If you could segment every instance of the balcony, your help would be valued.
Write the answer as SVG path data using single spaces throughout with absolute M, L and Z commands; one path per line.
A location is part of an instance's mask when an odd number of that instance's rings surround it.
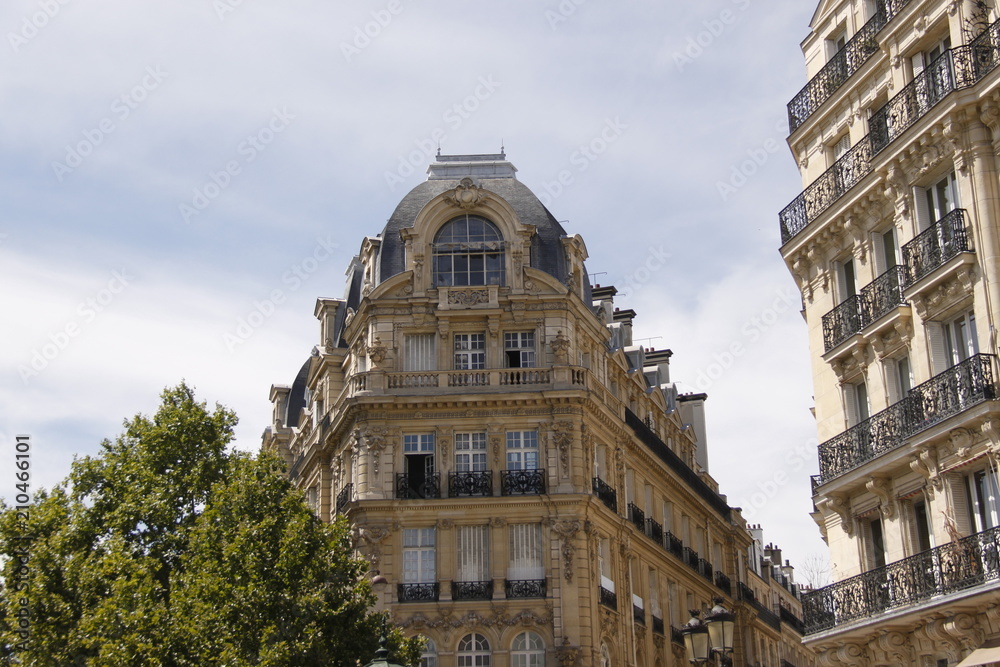
M 540 495 L 546 493 L 546 475 L 544 469 L 535 469 L 531 470 L 509 470 L 501 471 L 501 492 L 502 496 L 523 495 Z
M 721 571 L 716 571 L 714 576 L 715 580 L 715 585 L 728 596 L 732 595 L 731 579 Z
M 959 592 L 1000 578 L 1000 528 L 994 528 L 915 555 L 803 595 L 803 618 L 806 634 L 814 634 L 840 625 L 874 617 L 884 612 L 904 607 L 913 607 L 933 598 Z
M 934 271 L 962 252 L 971 252 L 965 228 L 965 209 L 954 209 L 902 247 L 902 257 L 907 269 L 905 286 L 908 287 Z
M 890 2 L 881 3 L 875 15 L 848 41 L 787 105 L 789 122 L 789 132 L 793 132 L 801 125 L 859 69 L 880 49 L 876 35 L 910 0 L 895 0 Z
M 681 629 L 672 626 L 670 627 L 671 633 L 671 642 L 678 645 L 682 647 L 684 646 L 684 636 Z
M 662 525 L 651 518 L 646 518 L 646 528 L 645 532 L 648 537 L 663 547 L 663 530 Z
M 820 484 L 824 484 L 902 445 L 906 439 L 946 419 L 985 401 L 995 399 L 995 393 L 992 370 L 993 356 L 981 354 L 971 357 L 924 383 L 910 390 L 905 398 L 819 446 Z
M 617 513 L 617 508 L 616 491 L 599 477 L 593 477 L 593 492 L 611 511 Z
M 806 189 L 779 214 L 782 246 L 789 241 L 830 207 L 874 169 L 873 158 L 925 115 L 952 91 L 972 86 L 994 69 L 1000 61 L 1000 22 L 996 22 L 968 44 L 947 51 L 930 64 L 907 85 L 869 118 L 869 132 Z
M 338 494 L 336 500 L 335 509 L 336 513 L 342 513 L 346 507 L 353 498 L 353 484 L 346 484 L 344 488 Z
M 547 579 L 541 579 L 539 580 L 505 580 L 505 598 L 510 599 L 545 598 L 547 594 Z
M 566 385 L 583 386 L 587 385 L 587 375 L 582 369 L 524 368 L 504 368 L 500 369 L 406 371 L 402 372 L 364 372 L 353 375 L 350 387 L 352 393 L 368 392 L 375 394 L 385 393 L 405 395 L 410 394 L 439 393 L 446 388 L 454 389 L 451 393 L 459 392 L 466 388 L 488 388 L 492 391 L 509 391 L 508 387 Z
M 860 294 L 850 297 L 823 317 L 824 346 L 825 352 L 829 352 L 854 335 L 860 332 L 895 309 L 906 304 L 903 294 L 903 288 L 908 270 L 902 266 L 894 266 L 863 288 Z
M 714 572 L 712 564 L 703 558 L 699 558 L 697 570 L 702 576 L 710 582 L 713 582 L 713 572 Z
M 680 559 L 684 560 L 684 551 L 683 542 L 677 537 L 670 532 L 666 530 L 664 543 L 666 549 Z
M 638 506 L 633 503 L 628 503 L 628 519 L 641 531 L 645 532 L 645 516 L 643 511 Z
M 451 596 L 453 601 L 484 600 L 492 600 L 493 596 L 493 581 L 458 582 L 454 580 L 451 585 Z
M 395 487 L 397 499 L 425 499 L 440 498 L 440 477 L 439 473 L 435 473 L 428 475 L 423 475 L 418 478 L 413 478 L 407 473 L 397 473 Z
M 645 626 L 646 622 L 645 612 L 643 608 L 637 605 L 633 604 L 633 618 L 635 622 L 641 625 Z
M 683 555 L 682 560 L 690 567 L 695 570 L 700 572 L 699 567 L 699 555 L 696 551 L 689 547 L 683 547 Z
M 787 625 L 801 635 L 805 634 L 804 622 L 789 609 L 783 605 L 779 605 L 779 618 L 781 622 Z
M 660 635 L 664 635 L 665 627 L 663 619 L 658 617 L 654 615 L 652 617 L 653 633 Z
M 617 597 L 615 593 L 601 586 L 599 589 L 599 603 L 604 606 L 617 611 Z
M 439 598 L 439 583 L 402 583 L 397 585 L 397 596 L 399 602 L 437 602 Z
M 483 496 L 488 497 L 493 495 L 493 480 L 492 471 L 468 471 L 464 472 L 450 472 L 449 477 L 449 497 L 468 497 Z

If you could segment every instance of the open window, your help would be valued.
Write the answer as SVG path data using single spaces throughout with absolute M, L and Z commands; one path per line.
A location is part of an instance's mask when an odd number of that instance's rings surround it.
M 506 368 L 533 368 L 536 364 L 535 337 L 534 332 L 509 332 L 504 334 Z

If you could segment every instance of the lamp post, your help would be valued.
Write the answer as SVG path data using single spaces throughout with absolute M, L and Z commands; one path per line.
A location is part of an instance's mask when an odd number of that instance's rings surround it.
M 735 616 L 721 604 L 725 601 L 718 597 L 713 600 L 714 606 L 707 615 L 705 620 L 712 652 L 719 654 L 722 667 L 729 667 L 732 663 L 733 640 L 735 625 Z
M 707 613 L 704 621 L 700 618 L 701 610 L 690 610 L 691 618 L 681 629 L 689 662 L 698 667 L 704 666 L 716 662 L 715 655 L 722 667 L 731 667 L 732 663 L 733 640 L 735 625 L 735 616 L 723 606 L 723 598 L 715 598 L 713 601 L 715 606 Z

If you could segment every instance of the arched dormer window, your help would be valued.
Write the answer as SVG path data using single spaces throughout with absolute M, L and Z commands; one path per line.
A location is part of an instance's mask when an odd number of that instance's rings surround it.
M 451 220 L 439 230 L 432 245 L 434 286 L 473 286 L 505 284 L 504 252 L 503 236 L 495 225 L 483 217 L 467 214 Z

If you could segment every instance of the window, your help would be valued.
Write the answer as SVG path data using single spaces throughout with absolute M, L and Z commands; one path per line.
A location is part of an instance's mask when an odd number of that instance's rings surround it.
M 308 489 L 306 495 L 307 504 L 310 508 L 314 512 L 318 511 L 319 505 L 319 500 L 318 487 L 314 486 Z
M 857 286 L 854 262 L 853 257 L 841 262 L 837 263 L 835 269 L 836 273 L 839 301 L 841 303 L 857 295 Z
M 506 578 L 513 581 L 540 580 L 545 578 L 542 557 L 541 524 L 510 524 L 509 529 L 509 563 Z
M 880 275 L 896 267 L 899 263 L 899 250 L 896 238 L 896 232 L 895 227 L 891 227 L 887 230 L 873 235 L 873 240 L 875 248 L 875 254 L 876 272 Z
M 507 451 L 507 470 L 538 470 L 538 442 L 537 431 L 512 431 L 506 433 Z
M 974 355 L 979 353 L 975 315 L 972 311 L 968 311 L 950 320 L 943 322 L 927 322 L 925 326 L 930 348 L 933 374 L 938 374 Z
M 404 469 L 407 476 L 408 487 L 415 497 L 436 497 L 436 493 L 432 492 L 432 488 L 436 489 L 434 482 L 435 467 L 434 454 L 435 441 L 434 434 L 405 434 L 403 439 L 404 461 Z
M 865 547 L 868 559 L 869 569 L 874 569 L 884 567 L 886 563 L 886 553 L 882 522 L 880 518 L 873 518 L 863 524 L 865 532 Z
M 888 381 L 889 401 L 891 405 L 903 399 L 912 387 L 913 383 L 911 369 L 908 355 L 903 356 L 895 359 L 890 359 L 885 361 L 886 376 Z
M 532 632 L 523 632 L 515 637 L 511 647 L 511 667 L 544 667 L 545 661 L 545 650 L 544 643 L 540 636 Z
M 929 525 L 927 504 L 924 500 L 920 500 L 912 504 L 913 517 L 914 539 L 914 544 L 916 552 L 926 551 L 932 548 L 933 543 Z
M 923 231 L 955 209 L 959 208 L 958 195 L 955 172 L 952 172 L 926 188 L 915 188 L 914 199 L 916 206 L 916 215 L 919 229 Z
M 435 642 L 429 638 L 425 638 L 425 644 L 420 658 L 419 667 L 438 667 L 438 656 Z
M 535 354 L 535 337 L 534 332 L 521 332 L 517 333 L 504 333 L 506 364 L 508 368 L 528 368 L 535 367 L 536 363 Z
M 403 577 L 404 583 L 432 583 L 436 581 L 435 557 L 435 528 L 416 528 L 403 530 Z
M 846 153 L 850 150 L 850 137 L 849 133 L 846 133 L 831 145 L 830 149 L 832 158 L 831 163 L 835 162 L 841 158 Z
M 476 370 L 485 368 L 485 334 L 480 333 L 476 334 L 454 334 L 454 354 L 455 370 Z
M 658 575 L 655 569 L 650 568 L 648 571 L 649 593 L 650 611 L 653 616 L 662 620 L 662 613 L 659 600 L 659 590 Z
M 412 334 L 404 336 L 404 371 L 428 371 L 437 369 L 436 348 L 436 335 L 432 333 Z
M 601 587 L 613 593 L 615 592 L 615 584 L 612 577 L 612 573 L 610 555 L 610 542 L 608 538 L 600 537 L 598 544 L 598 561 Z
M 486 440 L 486 433 L 460 433 L 455 435 L 455 472 L 474 472 L 485 471 L 487 467 Z
M 844 396 L 848 426 L 852 427 L 864 421 L 870 417 L 870 413 L 867 387 L 863 381 L 855 384 L 844 384 Z
M 433 258 L 433 278 L 435 286 L 460 286 L 503 285 L 505 280 L 504 267 L 504 241 L 499 231 L 491 222 L 479 216 L 465 215 L 445 224 L 436 234 L 432 248 Z
M 457 528 L 457 542 L 458 552 L 456 581 L 463 582 L 484 582 L 492 579 L 489 569 L 489 526 L 461 526 Z
M 1000 525 L 1000 512 L 998 512 L 998 499 L 1000 499 L 1000 490 L 997 483 L 997 477 L 993 469 L 988 468 L 969 474 L 967 478 L 968 489 L 971 506 L 974 530 L 978 533 Z
M 491 663 L 491 651 L 489 643 L 486 637 L 478 633 L 475 633 L 464 636 L 458 645 L 457 660 L 458 667 L 490 667 Z

